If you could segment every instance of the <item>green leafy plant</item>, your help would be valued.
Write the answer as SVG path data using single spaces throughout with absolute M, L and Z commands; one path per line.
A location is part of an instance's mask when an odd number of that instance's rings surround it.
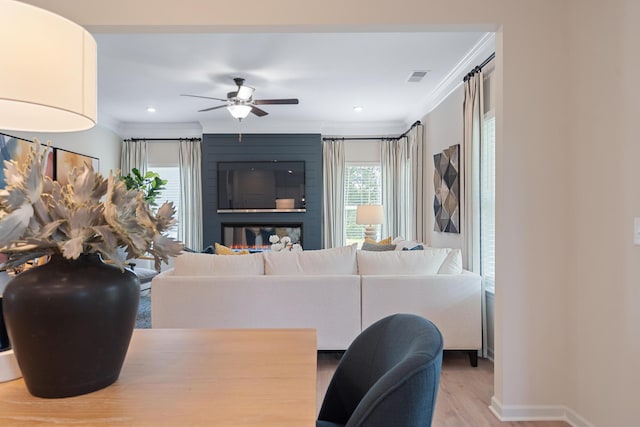
M 68 259 L 77 259 L 81 254 L 98 253 L 122 267 L 125 261 L 118 248 L 124 248 L 127 260 L 147 253 L 154 257 L 156 270 L 160 269 L 161 260 L 168 264 L 168 257 L 180 254 L 184 245 L 165 234 L 175 223 L 175 209 L 172 203 L 165 203 L 154 212 L 143 197 L 143 191 L 127 189 L 125 183 L 119 180 L 120 172 L 112 173 L 105 179 L 89 165 L 73 169 L 69 175 L 69 184 L 63 185 L 45 175 L 44 160 L 46 152 L 37 141 L 29 150 L 26 162 L 6 161 L 4 173 L 7 185 L 0 192 L 0 252 L 7 255 L 6 267 L 15 267 L 31 259 L 46 255 L 61 255 Z
M 156 206 L 156 198 L 165 187 L 167 180 L 161 179 L 158 173 L 150 171 L 147 171 L 144 176 L 141 173 L 138 168 L 133 168 L 131 172 L 127 175 L 119 177 L 125 183 L 127 190 L 137 190 L 142 192 L 144 196 L 144 200 L 151 206 Z

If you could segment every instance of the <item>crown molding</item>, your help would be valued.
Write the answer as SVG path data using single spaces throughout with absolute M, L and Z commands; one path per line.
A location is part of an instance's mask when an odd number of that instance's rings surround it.
M 110 130 L 120 136 L 121 136 L 121 127 L 122 123 L 108 114 L 101 110 L 98 110 L 98 117 L 97 124 L 105 128 Z
M 398 135 L 405 131 L 407 127 L 403 121 L 376 122 L 375 124 L 367 122 L 339 122 L 305 121 L 292 122 L 288 121 L 261 121 L 254 118 L 242 122 L 229 118 L 222 120 L 201 121 L 203 133 L 313 133 L 325 135 L 357 136 L 364 135 Z
M 424 111 L 421 116 L 415 118 L 412 122 L 420 119 L 431 112 L 457 88 L 463 83 L 463 79 L 465 75 L 495 52 L 495 33 L 491 32 L 484 35 L 476 44 L 456 65 L 434 89 L 428 101 L 420 111 Z
M 120 127 L 121 131 L 120 136 L 124 138 L 184 138 L 201 137 L 203 133 L 203 128 L 201 124 L 197 122 L 153 123 L 154 122 L 144 123 L 122 123 Z

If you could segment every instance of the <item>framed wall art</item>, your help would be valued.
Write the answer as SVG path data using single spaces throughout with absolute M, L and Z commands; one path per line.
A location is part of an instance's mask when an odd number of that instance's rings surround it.
M 80 168 L 86 164 L 92 166 L 95 171 L 99 171 L 99 159 L 94 157 L 89 156 L 69 151 L 63 149 L 55 148 L 55 174 L 54 178 L 62 185 L 66 185 L 68 182 L 68 175 L 74 168 Z
M 440 153 L 434 155 L 434 187 L 435 191 L 434 202 L 434 210 L 435 218 L 434 231 L 454 233 L 460 233 L 460 196 L 459 167 L 460 145 L 456 144 L 451 146 Z

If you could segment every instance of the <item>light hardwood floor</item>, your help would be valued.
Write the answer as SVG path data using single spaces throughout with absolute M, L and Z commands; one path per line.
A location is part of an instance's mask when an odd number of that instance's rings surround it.
M 520 422 L 500 422 L 491 412 L 488 408 L 493 392 L 493 363 L 486 359 L 479 359 L 478 368 L 470 367 L 468 356 L 460 352 L 445 352 L 439 390 L 432 427 L 569 427 L 567 423 L 556 421 Z M 318 353 L 317 387 L 317 404 L 318 412 L 331 378 L 341 355 L 337 353 Z

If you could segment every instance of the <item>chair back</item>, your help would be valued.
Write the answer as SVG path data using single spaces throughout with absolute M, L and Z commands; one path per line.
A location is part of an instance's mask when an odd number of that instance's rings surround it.
M 431 425 L 439 383 L 442 362 L 443 340 L 439 331 L 433 323 L 422 317 L 410 314 L 396 314 L 377 321 L 362 332 L 349 347 L 339 363 L 330 383 L 319 414 L 317 426 L 372 427 L 376 426 L 413 427 Z

